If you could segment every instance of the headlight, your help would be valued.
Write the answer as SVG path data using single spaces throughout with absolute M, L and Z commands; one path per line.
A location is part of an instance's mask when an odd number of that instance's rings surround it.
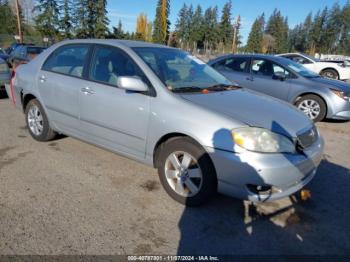
M 345 92 L 335 89 L 331 89 L 333 88 L 329 89 L 336 95 L 341 98 L 347 101 L 350 101 L 350 94 L 346 94 Z
M 278 134 L 262 128 L 247 127 L 245 128 L 240 128 L 232 130 L 232 135 L 235 145 L 250 151 L 264 153 L 295 153 L 296 149 L 294 143 L 290 139 L 285 136 Z
M 6 73 L 10 70 L 9 69 L 6 63 L 1 63 L 0 66 L 0 73 Z

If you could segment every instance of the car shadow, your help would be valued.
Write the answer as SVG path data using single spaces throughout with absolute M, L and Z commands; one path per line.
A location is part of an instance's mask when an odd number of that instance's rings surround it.
M 350 121 L 350 120 L 346 120 L 334 119 L 325 119 L 321 122 L 330 123 L 346 123 Z
M 350 169 L 323 159 L 315 177 L 307 186 L 311 193 L 311 198 L 307 200 L 302 200 L 297 193 L 287 198 L 272 202 L 254 203 L 235 199 L 219 195 L 207 204 L 199 208 L 186 207 L 179 221 L 178 226 L 181 235 L 178 246 L 177 255 L 238 255 L 266 254 L 275 255 L 279 254 L 290 255 L 313 254 L 317 255 L 328 254 L 350 254 L 350 210 L 347 205 L 350 201 L 350 195 L 348 191 L 350 187 Z M 273 122 L 272 130 L 286 131 L 282 127 Z M 256 172 L 256 181 L 262 181 L 261 177 Z M 214 144 L 222 142 L 214 137 Z M 225 132 L 224 129 L 217 132 Z
M 323 160 L 315 179 L 307 186 L 312 195 L 310 200 L 303 201 L 295 195 L 285 199 L 273 202 L 258 204 L 254 204 L 247 201 L 242 201 L 219 195 L 207 205 L 200 208 L 192 208 L 186 207 L 178 224 L 181 235 L 177 251 L 177 255 L 199 255 L 208 254 L 217 255 L 240 254 L 315 254 L 319 255 L 326 254 L 350 254 L 350 248 L 350 210 L 347 205 L 350 201 L 350 195 L 348 191 L 350 187 L 350 170 L 336 164 Z

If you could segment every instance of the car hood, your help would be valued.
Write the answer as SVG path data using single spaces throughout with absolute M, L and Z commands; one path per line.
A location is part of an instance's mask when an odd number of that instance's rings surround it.
M 244 123 L 250 126 L 265 128 L 274 132 L 282 134 L 291 137 L 297 137 L 295 136 L 313 125 L 311 121 L 306 116 L 291 105 L 282 101 L 243 88 L 239 90 L 219 92 L 215 92 L 207 94 L 200 94 L 196 93 L 188 94 L 180 94 L 183 98 L 196 104 Z
M 350 91 L 350 84 L 346 83 L 342 81 L 329 79 L 321 77 L 316 77 L 318 78 L 310 78 L 309 80 L 313 81 L 312 82 L 321 84 L 331 88 L 333 87 L 341 90 L 342 91 L 349 93 Z

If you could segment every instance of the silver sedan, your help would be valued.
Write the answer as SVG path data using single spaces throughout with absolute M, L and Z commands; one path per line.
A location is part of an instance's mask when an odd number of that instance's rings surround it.
M 157 168 L 161 182 L 168 194 L 177 201 L 190 206 L 198 205 L 208 200 L 216 191 L 232 196 L 255 201 L 273 200 L 287 196 L 299 190 L 314 177 L 322 156 L 324 142 L 314 124 L 303 114 L 290 105 L 236 86 L 222 75 L 201 61 L 180 50 L 147 43 L 115 40 L 75 40 L 58 43 L 45 51 L 32 61 L 19 67 L 8 91 L 16 105 L 24 111 L 28 128 L 33 138 L 39 141 L 47 141 L 53 139 L 57 133 L 62 133 L 99 146 Z
M 350 120 L 350 84 L 341 81 L 324 78 L 317 74 L 310 71 L 303 66 L 291 60 L 286 58 L 267 55 L 227 55 L 215 59 L 209 62 L 214 68 L 223 74 L 232 81 L 236 81 L 240 86 L 284 100 L 294 105 L 302 111 L 311 119 L 315 122 L 320 121 L 326 118 Z

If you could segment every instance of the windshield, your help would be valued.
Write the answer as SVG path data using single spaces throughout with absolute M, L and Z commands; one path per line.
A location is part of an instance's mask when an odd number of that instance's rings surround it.
M 302 55 L 307 58 L 311 60 L 316 62 L 320 62 L 320 60 L 314 57 L 303 53 Z
M 133 49 L 148 65 L 169 89 L 184 89 L 190 87 L 200 89 L 206 89 L 210 87 L 221 85 L 232 85 L 232 83 L 219 73 L 209 66 L 200 60 L 192 56 L 187 53 L 177 49 L 151 47 L 133 48 Z
M 286 60 L 288 61 L 284 61 L 285 66 L 292 70 L 298 74 L 304 77 L 310 78 L 319 77 L 319 75 L 313 72 L 306 68 L 302 65 L 291 60 Z

